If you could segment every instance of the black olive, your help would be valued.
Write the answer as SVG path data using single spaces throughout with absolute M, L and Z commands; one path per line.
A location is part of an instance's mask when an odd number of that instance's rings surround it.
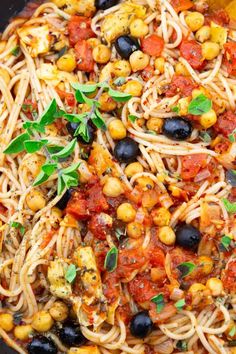
M 185 224 L 184 225 L 180 225 L 176 230 L 176 242 L 178 245 L 188 249 L 195 249 L 199 243 L 201 238 L 201 234 L 199 230 L 191 225 Z
M 138 313 L 132 318 L 132 319 L 130 323 L 130 331 L 133 336 L 139 338 L 144 338 L 148 335 L 149 335 L 153 328 L 153 323 L 150 317 L 149 316 L 148 311 L 143 311 Z
M 29 354 L 57 354 L 58 351 L 56 346 L 52 340 L 51 339 L 41 335 L 37 335 L 39 336 L 35 336 L 32 341 L 28 344 L 27 349 Z
M 77 142 L 78 141 L 83 144 L 91 144 L 93 141 L 95 137 L 95 129 L 92 125 L 88 124 L 87 127 L 88 127 L 88 131 L 89 141 L 87 142 L 80 136 L 78 134 L 77 138 Z M 80 124 L 69 122 L 66 125 L 67 130 L 69 134 L 73 137 L 74 137 L 75 132 L 79 125 Z
M 163 134 L 167 136 L 169 138 L 175 140 L 184 140 L 188 139 L 191 135 L 193 128 L 192 129 L 192 124 L 188 121 L 180 117 L 176 117 L 174 118 L 168 118 L 164 120 L 164 122 L 162 130 Z
M 118 4 L 119 2 L 119 0 L 96 0 L 95 3 L 96 9 L 99 10 L 105 10 Z
M 72 188 L 71 188 L 67 190 L 66 191 L 60 200 L 57 202 L 56 207 L 57 207 L 62 210 L 64 210 L 66 207 L 73 193 L 74 189 Z
M 139 148 L 138 143 L 129 137 L 126 137 L 118 142 L 115 147 L 114 150 L 114 155 L 117 160 L 121 162 L 129 163 L 135 160 L 139 154 Z
M 227 183 L 229 183 L 234 187 L 236 187 L 236 172 L 235 174 L 234 170 L 230 170 L 226 171 L 226 179 Z
M 71 346 L 80 346 L 86 343 L 87 340 L 83 335 L 81 331 L 79 326 L 71 322 L 68 322 L 64 323 L 63 327 L 58 330 L 58 334 L 61 341 L 66 345 L 70 347 Z
M 116 50 L 121 57 L 128 60 L 131 54 L 135 51 L 139 50 L 140 48 L 139 42 L 134 38 L 130 36 L 126 35 L 124 35 L 119 37 L 118 37 L 115 42 L 115 46 Z

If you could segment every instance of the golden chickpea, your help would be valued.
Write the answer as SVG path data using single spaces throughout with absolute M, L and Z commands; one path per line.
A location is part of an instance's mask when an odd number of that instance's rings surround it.
M 101 110 L 107 112 L 109 112 L 115 109 L 117 105 L 117 103 L 112 99 L 106 91 L 105 93 L 103 93 L 99 99 L 100 107 Z
M 167 226 L 162 226 L 159 230 L 158 236 L 161 242 L 168 246 L 174 245 L 176 238 L 176 237 L 175 233 L 171 227 Z
M 7 41 L 3 40 L 1 41 L 0 42 L 0 54 L 4 51 L 7 43 Z
M 15 338 L 16 338 L 22 341 L 27 341 L 30 337 L 33 332 L 33 329 L 31 325 L 19 325 L 14 328 L 14 334 Z
M 200 29 L 204 24 L 204 16 L 199 12 L 191 12 L 185 17 L 185 21 L 189 28 L 194 32 Z
M 163 119 L 155 117 L 151 117 L 150 120 L 149 118 L 146 124 L 148 130 L 155 131 L 156 133 L 160 133 L 161 131 L 161 129 L 163 125 Z
M 198 88 L 193 90 L 192 93 L 192 98 L 195 98 L 199 96 L 200 95 L 204 94 L 206 96 L 207 93 L 204 87 L 200 87 Z
M 218 56 L 220 52 L 220 48 L 219 44 L 213 42 L 207 41 L 202 44 L 202 53 L 203 57 L 207 60 L 212 60 Z
M 54 322 L 49 312 L 45 311 L 38 311 L 33 317 L 31 325 L 32 325 L 33 329 L 37 331 L 38 332 L 46 332 L 50 330 L 53 325 Z
M 58 59 L 56 64 L 57 64 L 58 69 L 64 71 L 69 72 L 73 72 L 75 69 L 77 65 L 76 61 L 75 56 L 70 53 L 66 53 L 68 54 L 65 54 Z
M 0 68 L 0 76 L 4 81 L 6 85 L 8 85 L 11 79 L 11 78 L 8 71 L 6 69 Z
M 126 137 L 127 131 L 126 133 L 126 129 L 123 123 L 120 119 L 114 119 L 113 122 L 112 120 L 108 126 L 108 130 L 112 138 L 112 139 L 116 140 L 120 140 Z
M 110 60 L 111 54 L 111 50 L 106 46 L 102 44 L 101 44 L 97 46 L 93 49 L 93 57 L 94 61 L 100 64 L 104 64 L 108 62 Z
M 220 296 L 222 294 L 223 290 L 223 284 L 221 280 L 217 278 L 214 277 L 207 280 L 206 286 L 211 292 L 212 296 Z
M 119 206 L 117 209 L 117 217 L 118 219 L 128 223 L 128 222 L 132 222 L 135 218 L 136 214 L 136 212 L 132 205 L 129 203 L 124 203 L 120 205 Z
M 129 58 L 131 67 L 133 72 L 136 72 L 144 69 L 149 63 L 150 58 L 149 55 L 146 54 L 139 50 L 133 52 Z
M 207 129 L 214 125 L 215 124 L 217 120 L 217 116 L 215 111 L 212 109 L 206 113 L 202 114 L 200 117 L 200 123 L 203 128 Z
M 198 260 L 199 261 L 199 265 L 201 268 L 203 272 L 203 273 L 207 275 L 211 273 L 213 269 L 213 261 L 210 257 L 206 256 L 200 256 Z
M 26 202 L 28 206 L 32 211 L 36 212 L 39 210 L 43 209 L 46 205 L 46 201 L 42 193 L 43 192 L 37 191 L 39 190 L 32 189 L 28 194 L 26 197 Z
M 206 290 L 206 286 L 200 283 L 195 283 L 191 285 L 189 289 L 189 292 L 193 295 L 194 295 L 199 292 L 202 292 Z
M 188 113 L 188 107 L 191 100 L 191 98 L 189 97 L 186 97 L 179 99 L 178 104 L 179 111 L 179 115 L 184 116 L 186 116 Z
M 36 178 L 40 172 L 42 165 L 45 163 L 46 159 L 44 156 L 33 153 L 34 154 L 30 154 L 23 162 L 23 167 L 24 167 L 32 174 L 33 178 Z
M 112 72 L 115 76 L 120 77 L 128 77 L 131 73 L 131 67 L 129 62 L 125 60 L 117 60 L 119 61 L 114 62 L 112 66 Z
M 187 69 L 182 63 L 178 62 L 175 67 L 175 73 L 178 75 L 189 76 L 189 73 Z
M 122 87 L 124 92 L 129 94 L 133 96 L 140 97 L 142 94 L 143 87 L 141 83 L 139 81 L 135 80 L 130 80 Z
M 50 314 L 54 320 L 59 322 L 63 321 L 68 317 L 69 311 L 69 310 L 66 304 L 61 301 L 56 301 L 52 306 L 49 311 Z
M 15 96 L 17 96 L 19 90 L 20 82 L 21 81 L 17 81 L 13 88 L 14 97 Z M 30 88 L 31 87 L 27 86 L 26 95 L 26 97 L 28 97 L 30 93 Z
M 151 214 L 153 219 L 154 224 L 158 226 L 167 226 L 169 223 L 171 218 L 171 214 L 168 209 L 167 209 L 163 207 L 159 207 L 161 208 L 154 209 Z
M 7 332 L 13 331 L 12 330 L 14 327 L 13 316 L 11 314 L 5 313 L 1 313 L 0 316 L 0 327 Z
M 108 177 L 105 184 L 103 188 L 103 192 L 106 196 L 111 197 L 117 197 L 124 193 L 124 190 L 122 184 L 118 178 L 114 177 Z
M 210 38 L 211 32 L 211 30 L 209 26 L 205 26 L 201 27 L 196 33 L 195 36 L 197 40 L 198 41 L 202 43 L 206 41 Z
M 134 175 L 138 173 L 142 173 L 143 171 L 143 166 L 138 162 L 132 162 L 134 163 L 130 163 L 125 169 L 125 173 L 128 178 L 130 178 Z
M 136 182 L 137 182 L 140 187 L 145 190 L 152 189 L 154 188 L 154 182 L 150 177 L 145 176 L 137 178 Z
M 155 59 L 154 65 L 156 70 L 158 70 L 160 74 L 164 73 L 165 67 L 165 59 L 162 57 L 158 57 L 160 58 Z
M 147 35 L 149 31 L 148 25 L 141 19 L 136 19 L 132 21 L 130 25 L 130 32 L 132 36 L 137 38 L 141 38 Z
M 88 43 L 90 47 L 94 48 L 100 45 L 101 43 L 101 41 L 97 38 L 90 38 L 87 40 L 87 44 Z
M 141 224 L 137 222 L 132 222 L 127 225 L 127 232 L 128 236 L 132 238 L 137 239 L 141 237 L 143 233 L 143 228 L 142 224 Z
M 62 212 L 59 208 L 55 207 L 54 206 L 51 210 L 50 221 L 53 226 L 53 227 L 57 228 L 60 223 L 62 220 Z

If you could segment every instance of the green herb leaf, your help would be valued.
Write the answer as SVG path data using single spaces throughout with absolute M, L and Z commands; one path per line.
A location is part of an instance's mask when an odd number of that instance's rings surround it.
M 53 145 L 49 145 L 48 144 L 47 149 L 50 154 L 54 154 L 61 151 L 64 147 L 63 146 Z
M 83 123 L 85 122 L 85 120 L 86 116 L 87 118 L 88 112 L 80 114 L 65 114 L 63 117 L 70 122 L 75 123 L 81 123 L 79 122 Z
M 132 95 L 122 92 L 114 90 L 109 87 L 108 92 L 109 94 L 115 101 L 120 102 L 124 102 L 129 101 L 132 97 Z
M 39 141 L 27 140 L 24 142 L 25 150 L 29 153 L 34 153 L 38 151 L 49 142 L 48 141 L 47 139 L 42 139 Z
M 21 223 L 14 221 L 12 222 L 10 222 L 10 227 L 11 227 L 19 229 L 21 235 L 23 236 L 25 232 L 25 228 Z
M 104 120 L 103 119 L 102 115 L 98 109 L 97 110 L 96 108 L 95 113 L 91 118 L 94 125 L 99 129 L 106 130 L 106 125 Z
M 232 240 L 229 236 L 225 235 L 221 238 L 220 246 L 220 250 L 223 252 L 228 251 L 229 249 L 230 244 Z
M 230 331 L 229 334 L 230 337 L 234 337 L 236 333 L 236 326 L 233 326 Z
M 63 177 L 62 179 L 62 175 L 59 174 L 58 177 L 57 193 L 57 195 L 61 195 L 64 190 L 66 186 Z
M 157 313 L 160 313 L 163 309 L 165 305 L 164 298 L 163 294 L 159 294 L 157 295 L 152 298 L 151 297 L 151 301 L 157 305 L 156 309 Z
M 14 47 L 10 53 L 14 56 L 17 57 L 18 56 L 20 51 L 20 47 L 19 46 L 15 46 L 17 47 Z
M 231 143 L 234 143 L 236 140 L 235 133 L 236 135 L 236 129 L 234 129 L 231 134 L 228 135 L 228 138 Z
M 70 264 L 66 271 L 65 275 L 65 279 L 70 283 L 71 283 L 75 280 L 76 276 L 76 271 L 77 273 L 76 266 L 74 264 Z
M 23 127 L 23 128 L 27 130 L 29 134 L 33 135 L 32 131 L 34 130 L 40 133 L 45 133 L 45 127 L 37 122 L 28 121 L 24 122 Z
M 62 170 L 61 171 L 62 174 L 69 174 L 78 170 L 78 169 L 81 164 L 81 162 L 76 162 L 78 163 L 75 163 L 68 167 Z
M 175 303 L 175 307 L 179 310 L 182 310 L 185 305 L 186 304 L 185 299 L 181 299 Z
M 118 77 L 117 79 L 113 81 L 113 84 L 116 86 L 122 86 L 126 81 L 127 80 L 123 77 Z
M 61 158 L 65 158 L 71 155 L 71 154 L 74 150 L 76 145 L 77 139 L 73 139 L 67 146 L 60 151 L 54 154 L 53 153 L 51 157 L 54 159 L 57 158 L 55 159 Z
M 184 262 L 180 264 L 177 267 L 181 274 L 181 278 L 183 278 L 187 276 L 188 275 L 193 272 L 193 271 L 196 267 L 196 265 L 190 262 Z
M 40 172 L 34 181 L 33 186 L 37 186 L 40 185 L 48 180 L 50 176 L 43 171 L 41 170 Z
M 138 117 L 134 115 L 129 115 L 128 118 L 130 121 L 134 123 L 136 120 L 137 118 L 138 120 Z
M 42 167 L 42 171 L 49 176 L 50 176 L 55 172 L 57 168 L 57 164 L 55 163 L 47 162 L 49 163 L 45 163 Z
M 62 174 L 62 178 L 64 182 L 66 187 L 68 188 L 72 187 L 76 187 L 78 184 L 78 176 L 77 172 L 73 172 L 70 174 Z
M 201 140 L 202 140 L 206 143 L 210 143 L 211 141 L 212 140 L 210 135 L 206 132 L 202 131 L 203 132 L 200 132 L 199 136 Z
M 179 114 L 179 113 L 180 110 L 178 106 L 175 106 L 171 108 L 172 111 L 178 114 Z
M 88 127 L 86 123 L 81 123 L 76 130 L 74 134 L 74 136 L 78 136 L 78 135 L 82 137 L 85 141 L 85 142 L 89 142 L 89 136 Z
M 14 139 L 11 142 L 8 146 L 4 151 L 4 154 L 12 154 L 19 153 L 25 150 L 24 142 L 30 139 L 30 135 L 28 133 L 24 133 L 18 136 Z
M 222 201 L 227 211 L 228 212 L 233 214 L 236 213 L 236 203 L 231 203 L 228 199 L 224 198 L 223 197 Z
M 75 97 L 77 101 L 77 102 L 81 103 L 85 103 L 90 107 L 92 107 L 95 103 L 95 105 L 99 105 L 98 102 L 99 101 L 94 100 L 89 98 L 85 95 L 79 90 L 78 89 L 75 93 Z
M 38 123 L 44 126 L 49 125 L 53 123 L 55 119 L 54 115 L 56 114 L 57 110 L 57 104 L 55 99 L 54 98 L 44 111 Z
M 71 86 L 76 90 L 78 90 L 82 92 L 83 93 L 94 93 L 96 90 L 98 86 L 96 85 L 98 84 L 86 84 L 72 83 Z
M 117 267 L 118 255 L 118 250 L 115 246 L 111 248 L 106 255 L 105 261 L 104 264 L 105 269 L 109 272 L 113 272 L 116 268 Z
M 212 107 L 212 101 L 203 94 L 200 94 L 200 95 L 193 99 L 190 103 L 188 107 L 188 113 L 190 114 L 197 115 L 201 115 L 205 113 L 209 112 Z
M 179 340 L 178 342 L 177 340 L 176 346 L 177 350 L 178 348 L 179 350 L 184 352 L 188 350 L 188 346 L 187 342 L 183 340 Z

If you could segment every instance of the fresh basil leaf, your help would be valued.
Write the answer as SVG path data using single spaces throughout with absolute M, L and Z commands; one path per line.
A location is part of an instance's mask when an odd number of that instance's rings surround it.
M 159 294 L 157 295 L 152 298 L 151 297 L 151 301 L 157 305 L 156 308 L 157 313 L 160 313 L 163 309 L 165 305 L 164 298 L 163 294 Z
M 29 153 L 34 153 L 38 151 L 49 142 L 48 141 L 47 139 L 42 139 L 39 141 L 28 140 L 24 142 L 25 150 Z
M 106 255 L 105 261 L 104 264 L 105 269 L 109 272 L 113 272 L 116 269 L 118 260 L 118 250 L 115 246 L 111 248 Z
M 229 335 L 230 337 L 234 337 L 236 333 L 236 326 L 234 325 L 231 329 L 229 333 Z
M 223 197 L 222 201 L 225 207 L 225 208 L 227 211 L 228 212 L 233 214 L 236 213 L 236 203 L 231 203 L 228 199 L 224 198 Z
M 72 165 L 68 167 L 63 169 L 62 171 L 61 169 L 62 174 L 67 175 L 78 170 L 78 169 L 81 164 L 81 162 L 77 162 Z
M 73 264 L 70 264 L 66 271 L 65 276 L 65 280 L 66 278 L 67 282 L 71 283 L 75 280 L 77 271 L 76 268 L 77 267 Z
M 179 340 L 178 342 L 177 340 L 176 346 L 177 350 L 178 348 L 179 350 L 184 352 L 188 350 L 188 346 L 187 342 L 183 340 Z
M 14 221 L 12 222 L 10 222 L 10 227 L 11 227 L 19 229 L 21 235 L 23 236 L 25 232 L 25 228 L 21 223 Z
M 185 299 L 181 299 L 175 303 L 175 306 L 178 310 L 182 310 L 183 308 L 186 304 Z
M 206 132 L 202 131 L 203 132 L 200 132 L 199 136 L 201 140 L 202 140 L 206 143 L 210 143 L 211 141 L 212 140 L 210 135 Z
M 86 84 L 72 83 L 71 86 L 76 90 L 78 90 L 82 92 L 83 93 L 93 93 L 95 92 L 97 88 L 97 84 Z
M 184 262 L 180 264 L 177 267 L 178 271 L 179 270 L 181 274 L 181 278 L 183 278 L 187 276 L 188 275 L 193 272 L 193 271 L 196 267 L 196 265 L 190 262 Z
M 117 79 L 113 81 L 113 84 L 116 86 L 121 86 L 126 82 L 126 78 L 122 77 L 118 77 Z
M 82 137 L 83 138 L 85 142 L 89 142 L 89 135 L 88 128 L 86 123 L 81 123 L 76 130 L 74 134 L 74 136 L 78 136 L 78 135 Z
M 98 129 L 102 129 L 104 132 L 106 129 L 106 125 L 104 120 L 103 119 L 102 115 L 98 109 L 97 110 L 96 108 L 95 113 L 91 118 L 91 119 L 93 123 Z
M 229 236 L 225 235 L 221 238 L 220 246 L 218 247 L 220 247 L 220 251 L 224 252 L 229 250 L 230 244 L 232 240 Z
M 178 106 L 175 106 L 171 108 L 172 111 L 178 114 L 179 114 L 179 113 L 180 110 Z
M 20 51 L 20 47 L 18 46 L 17 46 L 13 48 L 10 53 L 14 56 L 17 57 L 19 55 Z
M 55 99 L 54 98 L 44 111 L 38 123 L 44 126 L 49 125 L 53 123 L 55 119 L 54 115 L 56 114 L 57 110 L 57 104 Z
M 76 145 L 77 139 L 73 139 L 69 144 L 60 151 L 56 153 L 51 156 L 53 159 L 58 158 L 65 158 L 71 155 L 74 150 Z
M 128 118 L 130 121 L 134 123 L 136 120 L 137 118 L 138 120 L 138 117 L 134 115 L 129 115 Z
M 109 87 L 108 92 L 109 94 L 115 101 L 120 102 L 124 102 L 129 101 L 132 97 L 132 95 L 122 92 L 114 90 L 113 89 Z
M 33 186 L 37 186 L 40 185 L 48 180 L 50 176 L 45 173 L 45 172 L 41 170 L 39 174 L 34 181 Z
M 57 193 L 57 195 L 61 195 L 64 190 L 66 186 L 65 187 L 65 183 L 63 179 L 61 174 L 59 174 L 58 177 Z
M 75 123 L 81 123 L 79 122 L 83 123 L 85 122 L 85 118 L 88 116 L 88 112 L 80 114 L 65 114 L 63 117 L 70 122 Z
M 42 166 L 42 170 L 46 175 L 50 176 L 55 172 L 57 168 L 57 164 L 55 163 L 47 162 L 49 163 L 46 163 Z
M 194 115 L 201 115 L 205 113 L 209 112 L 212 107 L 212 101 L 203 94 L 200 94 L 200 95 L 193 99 L 190 103 L 188 107 L 188 113 Z
M 11 142 L 8 146 L 4 151 L 4 154 L 12 154 L 19 153 L 25 150 L 24 142 L 30 139 L 30 135 L 28 133 L 24 133 L 18 136 L 14 139 Z

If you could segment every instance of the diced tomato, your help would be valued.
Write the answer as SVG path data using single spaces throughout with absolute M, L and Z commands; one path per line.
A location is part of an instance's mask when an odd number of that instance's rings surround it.
M 181 161 L 181 176 L 184 180 L 188 180 L 195 177 L 197 175 L 201 168 L 204 168 L 206 165 L 207 155 L 205 154 L 194 154 L 190 155 L 182 156 L 180 157 Z
M 147 261 L 147 259 L 141 249 L 121 249 L 119 252 L 118 261 L 118 265 L 116 271 L 120 278 L 126 278 L 128 279 L 135 270 L 140 270 L 144 265 Z
M 229 291 L 235 292 L 236 290 L 236 260 L 231 260 L 229 264 L 227 270 L 226 269 L 223 273 L 222 279 L 224 286 L 224 288 L 228 290 Z
M 5 215 L 7 211 L 7 207 L 6 209 L 2 203 L 0 203 L 0 213 L 1 215 Z
M 144 81 L 148 81 L 149 79 L 153 77 L 154 73 L 154 69 L 153 66 L 149 65 L 147 66 L 142 70 L 141 75 L 141 76 Z
M 120 305 L 117 310 L 122 320 L 126 325 L 127 326 L 128 326 L 131 320 L 132 316 L 132 312 L 130 308 L 130 303 L 125 303 L 127 304 Z
M 176 12 L 179 12 L 187 10 L 193 7 L 193 2 L 189 0 L 171 0 L 170 2 L 171 4 L 174 8 Z
M 141 39 L 141 45 L 143 52 L 151 56 L 160 56 L 164 48 L 164 40 L 160 37 L 155 34 L 152 34 L 145 38 Z
M 225 50 L 224 59 L 224 64 L 226 65 L 228 73 L 235 76 L 236 74 L 236 43 L 234 42 L 229 42 L 224 45 Z
M 236 128 L 236 114 L 231 111 L 226 111 L 221 115 L 219 116 L 217 121 L 215 125 L 214 126 L 215 131 L 222 134 L 226 137 L 233 132 Z
M 70 44 L 73 46 L 80 40 L 85 40 L 95 36 L 95 35 L 91 28 L 91 19 L 83 16 L 78 16 L 74 15 L 76 16 L 72 16 L 68 24 L 68 28 Z
M 165 257 L 164 253 L 160 248 L 156 247 L 152 247 L 148 248 L 147 252 L 149 260 L 150 263 L 152 267 L 159 267 L 159 266 L 163 267 L 164 265 Z
M 94 62 L 92 54 L 92 49 L 91 47 L 86 40 L 80 40 L 76 43 L 75 48 L 76 57 L 78 62 L 77 64 L 77 68 L 82 71 L 88 72 L 92 72 L 94 69 Z
M 110 207 L 109 206 L 107 202 L 105 197 L 102 192 L 102 188 L 99 183 L 98 183 L 89 188 L 89 189 L 86 194 L 87 194 L 87 202 L 88 208 L 90 212 L 94 212 L 98 213 L 106 210 Z
M 106 220 L 106 213 L 104 216 L 104 213 L 99 213 L 101 214 L 97 214 L 93 215 L 89 223 L 88 227 L 91 232 L 92 232 L 93 236 L 97 238 L 97 239 L 104 240 L 106 239 L 106 236 L 112 226 L 112 223 L 108 223 L 110 222 Z
M 192 68 L 200 71 L 201 70 L 205 67 L 206 61 L 204 61 L 202 54 L 202 49 L 201 45 L 194 40 L 183 40 L 180 46 L 180 54 L 183 58 L 187 60 L 188 62 L 192 67 Z
M 163 323 L 165 322 L 177 313 L 177 309 L 174 305 L 170 303 L 166 304 L 160 313 L 158 313 L 156 309 L 157 305 L 153 303 L 150 303 L 151 310 L 150 308 L 149 314 L 151 318 L 154 323 Z
M 56 231 L 52 230 L 48 233 L 47 233 L 43 240 L 43 241 L 40 246 L 41 249 L 43 249 L 48 245 L 52 238 L 55 232 Z
M 205 16 L 205 24 L 210 25 L 211 21 L 215 22 L 216 23 L 221 26 L 223 26 L 229 24 L 230 20 L 230 18 L 227 12 L 223 9 L 219 9 L 215 10 L 207 16 Z
M 83 199 L 83 196 L 78 192 L 73 194 L 73 196 L 69 201 L 66 208 L 66 213 L 68 213 L 75 217 L 78 220 L 84 220 L 88 218 L 89 218 L 90 214 L 88 209 L 88 205 L 87 200 Z
M 190 96 L 194 88 L 198 87 L 190 77 L 186 77 L 182 75 L 174 75 L 171 83 L 168 89 L 165 94 L 168 97 L 172 97 L 177 94 L 179 94 L 184 97 L 189 96 Z
M 76 103 L 75 97 L 73 93 L 68 93 L 65 91 L 61 90 L 57 88 L 56 89 L 56 90 L 61 99 L 65 99 L 67 104 L 69 105 L 67 106 L 74 107 Z
M 132 296 L 136 302 L 141 303 L 148 301 L 158 293 L 158 289 L 155 283 L 153 283 L 150 279 L 149 280 L 147 275 L 143 274 L 139 275 L 137 275 L 134 279 L 129 282 L 128 285 L 129 291 Z
M 109 304 L 111 304 L 115 302 L 118 298 L 120 295 L 120 291 L 119 280 L 117 275 L 115 272 L 109 273 L 107 271 L 103 279 L 104 288 L 103 292 Z

